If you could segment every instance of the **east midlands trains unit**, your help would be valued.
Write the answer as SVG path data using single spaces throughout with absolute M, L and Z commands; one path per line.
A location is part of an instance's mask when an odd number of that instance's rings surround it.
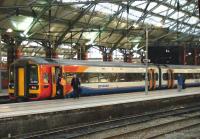
M 10 66 L 9 75 L 9 88 L 8 92 L 11 99 L 23 98 L 27 98 L 31 100 L 36 100 L 56 97 L 57 93 L 56 82 L 59 72 L 62 76 L 62 82 L 61 80 L 63 86 L 62 95 L 69 97 L 73 95 L 73 90 L 71 86 L 71 81 L 73 74 L 77 74 L 81 81 L 81 85 L 80 92 L 82 96 L 102 94 L 121 93 L 139 91 L 145 90 L 145 74 L 146 70 L 145 65 L 141 64 L 134 64 L 114 62 L 98 62 L 90 61 L 68 60 L 37 58 L 26 57 L 17 60 Z M 187 81 L 185 83 L 187 87 L 200 85 L 200 67 L 196 66 L 164 65 L 149 65 L 148 70 L 148 86 L 149 90 L 162 89 L 168 89 L 176 87 L 177 83 L 176 79 L 178 74 L 181 73 Z

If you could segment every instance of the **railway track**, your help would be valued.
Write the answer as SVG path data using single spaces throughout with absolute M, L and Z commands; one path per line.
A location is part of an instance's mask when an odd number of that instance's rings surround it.
M 0 96 L 0 104 L 4 104 L 11 103 L 11 102 L 8 95 L 2 95 L 4 96 Z
M 193 104 L 171 107 L 151 112 L 144 113 L 139 115 L 135 115 L 126 117 L 122 117 L 117 119 L 112 119 L 105 121 L 92 123 L 81 125 L 77 125 L 65 127 L 33 133 L 19 136 L 15 136 L 14 138 L 20 138 L 27 139 L 32 138 L 55 139 L 70 139 L 81 138 L 79 139 L 92 138 L 90 139 L 97 138 L 115 139 L 120 138 L 159 138 L 171 133 L 176 132 L 183 130 L 192 128 L 200 125 L 200 103 L 193 103 Z

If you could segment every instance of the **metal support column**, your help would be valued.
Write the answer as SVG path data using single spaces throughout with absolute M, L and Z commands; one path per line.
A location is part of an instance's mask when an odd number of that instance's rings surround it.
M 148 28 L 146 25 L 146 49 L 145 60 L 146 64 L 145 62 L 146 66 L 145 80 L 145 93 L 147 96 L 148 92 L 148 60 L 149 62 L 148 57 Z
M 0 31 L 0 68 L 2 68 L 2 55 L 1 54 L 2 46 L 1 39 L 2 41 L 1 33 Z M 1 70 L 0 72 L 0 81 L 1 79 L 0 84 L 0 90 L 3 90 L 2 89 L 2 82 L 1 78 L 2 80 L 1 75 Z M 1 92 L 2 91 L 0 91 L 0 92 Z

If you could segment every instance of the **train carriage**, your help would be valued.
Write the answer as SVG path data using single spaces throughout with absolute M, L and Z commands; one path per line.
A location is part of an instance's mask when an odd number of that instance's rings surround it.
M 59 73 L 61 73 L 63 77 L 61 83 L 62 81 L 63 88 L 61 96 L 72 97 L 73 95 L 73 90 L 71 86 L 71 81 L 73 74 L 77 74 L 81 81 L 81 86 L 80 91 L 81 95 L 95 95 L 102 94 L 123 93 L 128 92 L 141 91 L 145 89 L 145 75 L 146 69 L 145 65 L 141 64 L 135 64 L 115 62 L 96 62 L 92 61 L 70 60 L 65 60 L 51 59 L 39 58 L 27 57 L 16 60 L 10 67 L 9 76 L 9 95 L 11 99 L 23 98 L 27 98 L 32 100 L 36 100 L 49 98 L 53 98 L 57 97 L 56 79 L 57 79 Z M 178 73 L 183 74 L 186 78 L 187 86 L 199 86 L 200 68 L 197 66 L 186 66 L 164 65 L 149 65 L 148 70 L 148 86 L 149 90 L 151 90 L 167 88 L 167 89 L 176 87 L 176 78 Z

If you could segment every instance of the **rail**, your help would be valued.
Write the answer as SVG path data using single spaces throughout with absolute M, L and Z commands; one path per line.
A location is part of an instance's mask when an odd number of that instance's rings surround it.
M 55 129 L 42 131 L 28 134 L 24 135 L 16 136 L 13 138 L 21 138 L 25 139 L 36 138 L 41 138 L 45 139 L 46 138 L 51 139 L 52 138 L 60 139 L 82 138 L 104 138 L 113 139 L 125 137 L 130 137 L 134 138 L 142 135 L 141 139 L 142 138 L 152 138 L 165 135 L 166 134 L 181 130 L 195 126 L 200 125 L 200 103 L 195 103 L 191 104 L 187 104 L 179 106 L 167 108 L 138 115 L 134 115 L 120 118 L 116 119 L 112 119 L 105 121 L 92 123 L 88 123 L 83 125 L 76 125 L 69 127 L 62 127 Z

